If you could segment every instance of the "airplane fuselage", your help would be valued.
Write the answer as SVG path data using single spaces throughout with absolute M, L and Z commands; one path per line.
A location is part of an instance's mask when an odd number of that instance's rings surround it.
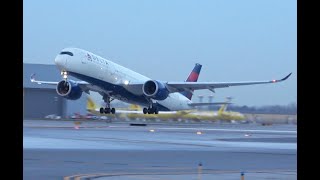
M 97 89 L 102 90 L 106 94 L 111 97 L 125 102 L 133 104 L 137 104 L 148 107 L 149 103 L 148 99 L 142 94 L 140 89 L 138 90 L 130 89 L 126 88 L 125 84 L 132 84 L 140 82 L 145 82 L 151 79 L 138 73 L 113 62 L 109 60 L 103 58 L 90 52 L 81 49 L 75 48 L 66 48 L 61 51 L 64 52 L 72 52 L 72 54 L 59 54 L 55 59 L 55 63 L 62 72 L 67 72 L 68 75 L 72 76 L 89 83 L 96 87 Z M 156 101 L 158 109 L 161 111 L 171 111 L 184 110 L 193 109 L 189 106 L 190 100 L 181 94 L 177 92 L 178 93 L 170 93 L 166 99 Z

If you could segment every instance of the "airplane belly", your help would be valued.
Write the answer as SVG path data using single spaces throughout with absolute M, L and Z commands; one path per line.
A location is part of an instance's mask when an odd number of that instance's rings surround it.
M 121 85 L 113 84 L 109 82 L 99 79 L 101 78 L 96 78 L 82 74 L 77 73 L 73 72 L 69 72 L 69 74 L 77 78 L 87 82 L 91 84 L 99 87 L 105 91 L 108 92 L 110 96 L 125 102 L 137 104 L 148 105 L 148 101 L 146 99 L 143 95 L 135 95 L 127 90 L 122 86 Z
M 171 111 L 175 111 L 189 109 L 186 103 L 181 99 L 180 100 L 180 96 L 176 93 L 173 93 L 169 95 L 166 99 L 162 101 L 158 101 L 159 103 L 160 104 L 165 107 L 171 110 Z

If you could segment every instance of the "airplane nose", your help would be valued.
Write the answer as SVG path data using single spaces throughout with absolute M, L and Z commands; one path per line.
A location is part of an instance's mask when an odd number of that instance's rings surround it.
M 59 55 L 55 58 L 55 63 L 59 68 L 60 69 L 64 69 L 66 66 L 66 58 Z

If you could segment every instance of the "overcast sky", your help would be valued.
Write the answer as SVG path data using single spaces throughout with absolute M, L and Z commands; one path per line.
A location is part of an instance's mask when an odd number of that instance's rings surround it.
M 238 105 L 258 106 L 267 105 L 286 105 L 297 101 L 297 10 L 296 1 L 290 0 L 203 0 L 108 0 L 55 0 L 49 1 L 23 0 L 23 55 L 25 63 L 53 64 L 53 60 L 60 50 L 66 47 L 77 47 L 90 51 L 107 59 L 136 71 L 153 79 L 172 81 L 184 81 L 196 62 L 203 65 L 198 81 L 207 81 L 224 82 L 228 81 L 269 80 L 282 78 L 292 71 L 292 76 L 286 81 L 276 84 L 246 86 L 217 89 L 215 94 L 206 90 L 197 91 L 192 100 L 198 101 L 197 95 L 214 95 L 214 101 L 222 101 L 227 95 L 235 98 L 233 102 Z

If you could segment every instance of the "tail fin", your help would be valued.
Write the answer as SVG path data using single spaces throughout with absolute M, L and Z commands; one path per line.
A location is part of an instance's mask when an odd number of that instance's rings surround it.
M 95 110 L 97 107 L 93 100 L 88 96 L 87 97 L 87 110 L 90 111 L 95 111 Z
M 197 82 L 202 66 L 201 64 L 196 63 L 195 66 L 192 71 L 189 75 L 186 81 L 187 82 Z M 182 92 L 181 93 L 181 94 L 188 98 L 190 101 L 192 97 L 192 92 L 194 91 L 189 92 L 191 91 L 184 91 Z

